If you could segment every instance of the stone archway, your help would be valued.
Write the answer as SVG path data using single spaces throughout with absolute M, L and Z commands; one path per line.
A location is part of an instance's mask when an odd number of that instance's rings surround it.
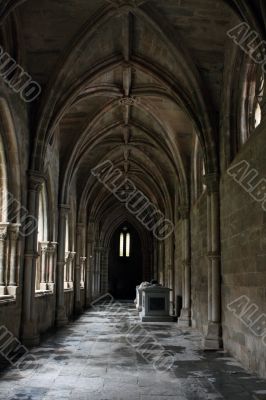
M 113 235 L 110 245 L 108 268 L 108 290 L 115 298 L 124 299 L 133 299 L 135 296 L 135 287 L 143 280 L 143 261 L 142 248 L 140 238 L 137 232 L 132 225 L 127 222 L 125 222 L 118 227 Z M 129 243 L 127 243 L 127 237 L 129 237 Z

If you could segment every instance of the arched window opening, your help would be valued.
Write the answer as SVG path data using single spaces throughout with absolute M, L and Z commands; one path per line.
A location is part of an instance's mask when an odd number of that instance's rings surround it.
M 48 199 L 46 187 L 45 183 L 43 183 L 40 190 L 39 194 L 38 207 L 38 253 L 39 255 L 36 264 L 36 269 L 35 292 L 40 293 L 49 291 L 52 291 L 54 287 L 54 265 L 55 243 L 48 240 Z
M 264 75 L 260 69 L 259 70 L 259 74 L 257 71 L 254 81 L 253 86 L 254 84 L 253 94 L 254 92 L 254 97 L 251 101 L 251 108 L 252 112 L 251 119 L 250 133 L 252 133 L 260 124 L 262 119 L 262 115 L 261 104 L 263 99 L 264 89 L 264 85 L 265 81 L 264 79 Z
M 146 272 L 147 274 L 147 280 L 151 275 L 153 259 L 152 251 L 148 251 L 151 247 L 146 243 L 144 237 L 142 242 L 142 238 L 136 228 L 129 222 L 131 221 L 123 220 L 113 233 L 110 241 L 108 244 L 108 251 L 101 250 L 102 264 L 101 272 L 103 281 L 103 285 L 100 286 L 104 293 L 109 292 L 114 298 L 123 299 L 133 299 L 136 293 L 136 286 L 140 284 L 144 279 Z M 143 247 L 147 248 L 147 253 L 143 255 Z
M 19 284 L 20 250 L 20 243 L 19 239 L 21 218 L 26 217 L 21 215 L 20 192 L 17 188 L 19 187 L 19 183 L 17 155 L 16 138 L 14 131 L 13 123 L 9 108 L 5 101 L 2 97 L 0 100 L 0 118 L 1 122 L 0 127 L 0 299 L 5 300 L 11 300 L 16 297 L 17 291 Z M 6 154 L 10 155 L 7 160 Z
M 45 185 L 43 184 L 41 188 L 41 190 L 39 194 L 38 215 L 38 242 L 42 242 L 46 240 L 48 236 L 47 227 L 48 216 L 47 211 L 47 197 Z
M 202 194 L 205 190 L 206 186 L 204 182 L 205 170 L 205 166 L 202 148 L 200 144 L 200 142 L 198 137 L 197 135 L 195 140 L 194 155 L 193 176 L 193 193 L 194 201 L 196 201 Z
M 0 140 L 0 219 L 1 223 L 7 221 L 8 217 L 8 197 L 7 180 L 6 163 L 3 145 L 2 140 Z
M 121 257 L 123 257 L 124 251 L 124 233 L 121 232 L 120 235 L 120 240 L 119 255 Z
M 262 117 L 261 107 L 259 103 L 257 103 L 255 111 L 255 128 L 256 128 L 260 125 Z
M 128 232 L 126 227 L 124 227 L 123 230 L 124 231 L 120 233 L 119 248 L 119 257 L 130 257 L 130 253 L 131 241 L 130 233 Z
M 237 122 L 238 130 L 237 128 L 238 134 L 235 141 L 236 143 L 235 154 L 241 147 L 258 127 L 261 123 L 262 117 L 262 111 L 261 106 L 263 98 L 264 92 L 264 87 L 265 81 L 263 72 L 260 66 L 252 64 L 248 61 L 245 66 L 243 73 L 245 77 L 241 85 L 241 97 L 238 124 Z
M 65 244 L 65 255 L 64 276 L 64 289 L 67 290 L 72 290 L 73 288 L 74 265 L 75 252 L 73 251 L 72 250 L 72 246 L 71 242 L 72 236 L 71 226 L 69 218 L 69 215 L 67 215 L 66 220 Z
M 0 297 L 6 298 L 8 295 L 8 286 L 10 278 L 12 266 L 8 265 L 10 249 L 9 247 L 8 234 L 10 235 L 8 223 L 8 197 L 7 182 L 6 161 L 4 151 L 3 142 L 0 136 Z M 15 266 L 12 267 L 15 268 Z
M 65 240 L 65 249 L 67 253 L 69 250 L 69 218 L 67 215 L 66 220 L 66 225 Z
M 130 233 L 127 233 L 126 236 L 126 257 L 130 257 Z

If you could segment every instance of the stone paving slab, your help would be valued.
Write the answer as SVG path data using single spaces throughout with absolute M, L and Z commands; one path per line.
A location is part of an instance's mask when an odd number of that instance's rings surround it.
M 124 303 L 119 313 L 115 314 L 112 308 L 112 318 L 108 318 L 108 308 L 100 307 L 96 310 L 86 312 L 75 322 L 45 339 L 39 347 L 32 350 L 32 354 L 36 357 L 39 367 L 28 378 L 15 369 L 2 369 L 0 375 L 0 400 L 105 400 L 234 400 L 250 400 L 265 399 L 266 381 L 250 374 L 234 359 L 225 352 L 204 352 L 201 348 L 201 335 L 193 329 L 183 330 L 179 329 L 176 323 L 140 324 L 134 305 Z M 162 350 L 172 353 L 173 361 L 169 370 L 163 371 L 155 368 L 154 363 Z M 138 337 L 132 333 L 132 328 L 138 328 Z

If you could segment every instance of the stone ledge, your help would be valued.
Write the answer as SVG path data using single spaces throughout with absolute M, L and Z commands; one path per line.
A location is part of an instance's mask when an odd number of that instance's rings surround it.
M 177 321 L 177 317 L 175 316 L 141 316 L 141 322 L 175 322 Z
M 41 290 L 43 291 L 36 291 L 35 294 L 35 298 L 42 297 L 50 295 L 53 295 L 54 293 L 54 292 L 50 290 L 45 290 L 47 291 Z
M 266 400 L 266 390 L 262 390 L 264 391 L 258 391 L 253 394 L 253 399 L 256 400 Z
M 12 295 L 1 295 L 0 298 L 0 305 L 3 304 L 14 303 L 16 302 L 16 298 Z

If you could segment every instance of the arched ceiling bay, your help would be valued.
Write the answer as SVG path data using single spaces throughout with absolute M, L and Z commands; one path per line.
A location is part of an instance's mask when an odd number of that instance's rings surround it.
M 46 150 L 54 135 L 58 135 L 60 159 L 61 202 L 67 202 L 69 188 L 72 181 L 76 182 L 78 197 L 85 200 L 91 209 L 102 208 L 102 214 L 109 200 L 91 175 L 91 169 L 104 160 L 110 160 L 148 196 L 162 208 L 173 207 L 176 187 L 181 185 L 185 198 L 195 133 L 199 136 L 210 170 L 217 167 L 215 148 L 218 121 L 217 117 L 221 99 L 225 46 L 228 39 L 226 35 L 234 13 L 224 0 L 149 0 L 145 1 L 131 0 L 76 0 L 43 0 L 39 2 L 28 0 L 19 2 L 9 2 L 10 10 L 16 7 L 25 49 L 25 60 L 29 74 L 42 85 L 43 91 L 35 126 L 35 144 L 32 163 L 32 169 L 41 169 L 44 162 Z

